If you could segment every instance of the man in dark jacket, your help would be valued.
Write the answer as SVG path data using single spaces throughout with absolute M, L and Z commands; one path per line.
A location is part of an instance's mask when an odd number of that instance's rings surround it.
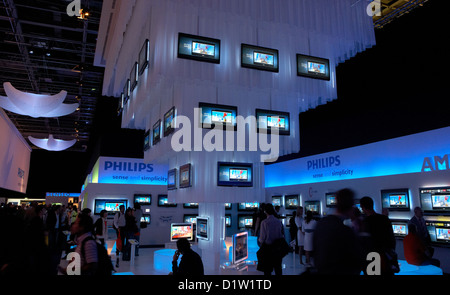
M 185 238 L 182 238 L 177 241 L 177 249 L 178 249 L 175 253 L 173 257 L 172 266 L 172 271 L 173 275 L 186 277 L 199 276 L 204 275 L 204 270 L 202 261 L 200 256 L 195 252 L 191 249 L 189 241 Z M 182 255 L 181 260 L 179 265 L 177 265 L 178 259 L 180 254 Z

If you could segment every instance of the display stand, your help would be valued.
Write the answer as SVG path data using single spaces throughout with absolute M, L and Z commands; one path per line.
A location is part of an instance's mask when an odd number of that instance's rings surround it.
M 135 254 L 136 246 L 140 244 L 139 243 L 138 241 L 134 239 L 131 239 L 127 241 L 131 244 L 130 265 L 131 266 L 133 266 L 135 261 Z

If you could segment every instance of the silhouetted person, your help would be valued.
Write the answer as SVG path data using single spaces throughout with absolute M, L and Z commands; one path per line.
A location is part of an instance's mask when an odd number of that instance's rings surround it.
M 338 274 L 359 275 L 361 270 L 361 265 L 362 257 L 360 247 L 353 229 L 343 224 L 344 220 L 350 218 L 352 214 L 354 194 L 352 190 L 348 189 L 343 189 L 338 191 L 336 197 L 337 203 L 336 212 L 323 218 L 318 222 L 313 239 L 314 243 L 314 264 L 319 274 L 325 274 L 330 275 Z
M 186 238 L 182 238 L 177 241 L 177 250 L 173 256 L 172 267 L 172 274 L 176 276 L 190 277 L 195 276 L 200 276 L 204 275 L 204 269 L 202 261 L 200 256 L 196 252 L 192 250 L 189 242 Z M 182 255 L 180 263 L 177 266 L 178 259 L 180 255 Z

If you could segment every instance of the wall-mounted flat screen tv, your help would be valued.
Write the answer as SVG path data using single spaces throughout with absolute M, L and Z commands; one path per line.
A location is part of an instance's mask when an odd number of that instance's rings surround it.
M 285 208 L 288 209 L 296 209 L 299 205 L 299 195 L 286 195 L 285 198 Z
M 260 204 L 258 203 L 260 202 L 240 202 L 242 203 L 238 203 L 238 210 L 241 211 L 254 211 L 258 209 Z
M 177 188 L 177 169 L 175 168 L 168 171 L 168 190 L 172 190 Z
M 228 129 L 237 130 L 236 120 L 237 112 L 237 107 L 233 106 L 220 105 L 216 104 L 203 103 L 199 103 L 200 115 L 201 116 L 200 120 L 201 128 L 209 129 L 213 129 L 217 126 L 223 126 L 223 129 Z
M 139 53 L 139 61 L 138 59 L 139 65 L 139 75 L 141 75 L 148 66 L 149 65 L 150 53 L 150 43 L 148 39 L 146 39 Z
M 336 193 L 332 192 L 333 193 L 326 193 L 325 195 L 326 203 L 326 207 L 329 208 L 335 208 L 337 205 Z
M 208 227 L 209 227 L 208 221 L 208 217 L 197 217 L 196 220 L 196 235 L 197 239 L 209 240 L 209 231 Z
M 439 221 L 435 221 L 431 220 L 426 222 L 426 224 L 428 231 L 430 235 L 431 241 L 434 244 L 449 245 L 450 243 L 450 224 L 449 222 Z
M 408 233 L 408 224 L 407 220 L 406 222 L 392 220 L 392 227 L 394 235 L 399 237 L 403 237 L 407 235 Z
M 196 224 L 196 220 L 198 215 L 196 214 L 184 214 L 183 217 L 183 222 L 185 223 L 189 223 Z
M 128 80 L 126 81 L 123 89 L 124 99 L 124 103 L 126 104 L 130 98 L 131 92 L 131 83 L 130 79 L 126 79 Z
M 164 119 L 163 126 L 164 136 L 168 136 L 170 134 L 174 132 L 175 128 L 175 107 L 172 107 L 169 111 L 164 114 Z
M 305 201 L 305 212 L 310 211 L 314 214 L 312 215 L 320 215 L 321 213 L 321 202 L 319 201 Z
M 120 206 L 123 205 L 126 209 L 128 206 L 128 200 L 124 199 L 95 199 L 94 202 L 94 213 L 95 215 L 99 215 L 102 210 L 106 210 L 107 211 L 109 215 L 113 215 L 118 212 L 120 211 Z
M 252 215 L 238 215 L 238 228 L 241 229 L 248 228 L 252 228 L 253 226 L 254 220 Z
M 410 210 L 409 199 L 409 189 L 406 188 L 404 189 L 382 190 L 381 192 L 382 208 L 385 208 L 391 211 L 408 211 Z
M 274 72 L 279 72 L 279 65 L 278 50 L 269 48 L 261 47 L 245 44 L 241 44 L 241 66 L 247 68 L 269 71 Z
M 218 162 L 218 169 L 217 184 L 220 186 L 238 186 L 249 187 L 253 186 L 253 178 L 252 173 L 253 163 L 244 163 L 222 162 Z
M 257 132 L 272 133 L 277 131 L 279 135 L 290 135 L 290 114 L 287 112 L 282 112 L 274 111 L 270 110 L 256 109 Z
M 181 238 L 185 238 L 190 241 L 192 241 L 194 236 L 194 225 L 191 223 L 172 223 L 171 225 L 170 238 L 171 241 L 175 241 L 180 239 Z
M 193 209 L 198 208 L 198 203 L 183 203 L 183 208 L 188 208 Z
M 177 207 L 177 205 L 176 203 L 172 203 L 168 201 L 168 196 L 166 195 L 158 195 L 158 207 Z
M 225 215 L 225 221 L 226 227 L 231 227 L 232 218 L 230 214 L 226 214 L 228 215 Z
M 424 213 L 428 215 L 450 215 L 450 187 L 431 187 L 429 188 L 419 188 L 419 194 L 421 203 L 421 207 Z
M 218 39 L 211 38 L 193 35 L 181 33 L 179 33 L 178 38 L 178 57 L 181 58 L 190 59 L 200 61 L 215 63 L 220 64 L 220 40 Z
M 135 204 L 146 205 L 151 205 L 151 194 L 134 194 L 134 202 Z
M 179 183 L 179 187 L 182 188 L 186 188 L 191 186 L 191 164 L 189 163 L 180 167 Z
M 158 120 L 153 126 L 152 131 L 153 145 L 155 145 L 160 141 L 161 137 L 161 120 Z
M 144 145 L 143 150 L 146 151 L 150 148 L 150 130 L 146 130 L 148 131 L 145 131 L 144 136 Z
M 297 75 L 300 76 L 318 79 L 326 80 L 330 80 L 330 69 L 329 60 L 324 58 L 317 57 L 300 54 L 297 54 Z
M 274 207 L 277 206 L 282 206 L 282 196 L 272 196 L 272 204 Z
M 130 92 L 132 92 L 134 90 L 138 83 L 139 71 L 139 63 L 137 62 L 135 62 L 133 67 L 130 73 Z

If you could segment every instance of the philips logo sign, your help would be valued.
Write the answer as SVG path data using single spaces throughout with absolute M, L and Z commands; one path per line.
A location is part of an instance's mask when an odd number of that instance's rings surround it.
M 104 164 L 104 171 L 112 170 L 115 171 L 120 171 L 139 172 L 143 172 L 141 171 L 149 172 L 153 172 L 153 164 L 138 163 L 132 162 L 121 162 L 109 161 L 105 161 Z
M 333 156 L 316 159 L 307 161 L 307 169 L 309 170 L 313 169 L 312 170 L 324 168 L 329 168 L 333 167 L 338 166 L 341 164 L 340 155 L 335 155 L 337 156 Z
M 450 170 L 449 159 L 449 154 L 447 154 L 442 157 L 438 156 L 434 156 L 433 158 L 429 157 L 425 157 L 423 161 L 421 172 L 426 172 L 442 170 Z

